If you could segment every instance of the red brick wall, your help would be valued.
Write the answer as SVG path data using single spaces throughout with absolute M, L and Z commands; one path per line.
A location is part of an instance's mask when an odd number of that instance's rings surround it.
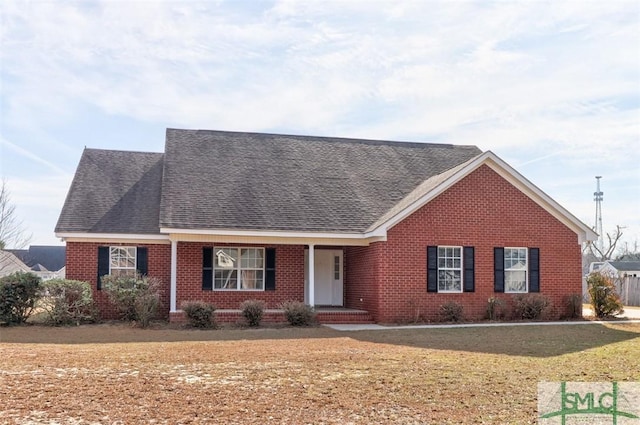
M 169 308 L 170 270 L 170 244 L 127 244 L 76 242 L 66 242 L 66 278 L 88 282 L 92 284 L 94 298 L 103 319 L 117 319 L 117 313 L 102 290 L 97 290 L 97 273 L 98 247 L 119 245 L 126 246 L 143 246 L 148 248 L 148 275 L 162 280 L 160 316 L 168 319 Z
M 362 294 L 366 295 L 369 282 L 377 280 L 380 301 L 378 310 L 371 311 L 378 322 L 396 322 L 415 320 L 416 316 L 429 320 L 438 320 L 438 308 L 447 301 L 456 301 L 464 306 L 464 316 L 469 319 L 480 319 L 485 315 L 488 297 L 497 296 L 511 302 L 515 294 L 494 294 L 493 247 L 536 247 L 540 249 L 540 292 L 549 297 L 554 305 L 552 317 L 563 315 L 566 294 L 581 293 L 581 252 L 577 235 L 523 194 L 487 166 L 482 166 L 442 194 L 389 230 L 387 242 L 374 244 L 366 250 L 348 249 L 350 267 L 347 275 L 351 289 L 347 298 L 350 306 Z M 431 245 L 475 246 L 475 292 L 450 294 L 426 293 L 426 248 Z M 363 265 L 360 271 L 353 265 L 358 262 Z M 361 283 L 353 282 L 361 277 Z
M 378 266 L 382 260 L 382 253 L 385 247 L 384 243 L 378 242 L 366 247 L 346 247 L 345 252 L 345 264 L 346 268 L 344 276 L 345 280 L 344 288 L 345 292 L 346 307 L 366 310 L 375 318 L 379 312 L 379 294 L 377 282 L 378 277 Z
M 219 309 L 237 309 L 242 301 L 249 299 L 258 299 L 266 302 L 266 308 L 277 308 L 281 302 L 291 300 L 304 301 L 304 245 L 245 245 L 179 242 L 178 247 L 177 302 L 178 310 L 182 302 L 199 300 L 214 304 Z M 202 249 L 206 246 L 215 246 L 235 246 L 274 247 L 276 251 L 276 291 L 220 291 L 202 290 Z

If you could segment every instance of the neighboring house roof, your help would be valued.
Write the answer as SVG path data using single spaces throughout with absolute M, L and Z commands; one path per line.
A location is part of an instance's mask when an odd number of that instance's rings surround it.
M 118 233 L 157 234 L 159 230 L 160 187 L 162 178 L 163 154 L 155 153 L 85 149 L 81 158 L 56 227 L 56 232 Z
M 40 270 L 55 271 L 59 270 L 65 266 L 66 250 L 66 246 L 57 246 L 31 245 L 28 249 L 14 250 L 8 250 L 18 257 L 23 262 L 33 270 Z
M 620 272 L 640 271 L 640 261 L 607 261 L 608 264 Z
M 115 234 L 124 237 L 150 236 L 167 238 L 167 234 L 191 233 L 249 236 L 259 233 L 266 238 L 288 234 L 300 237 L 384 238 L 389 228 L 482 165 L 487 165 L 577 233 L 580 241 L 596 239 L 595 233 L 491 152 L 482 153 L 477 147 L 438 144 L 198 130 L 167 129 L 165 154 L 85 149 L 56 227 L 59 237 L 86 237 L 107 238 Z
M 30 268 L 15 255 L 11 252 L 2 250 L 0 250 L 0 276 L 5 276 L 13 273 L 19 271 L 25 272 L 29 272 Z

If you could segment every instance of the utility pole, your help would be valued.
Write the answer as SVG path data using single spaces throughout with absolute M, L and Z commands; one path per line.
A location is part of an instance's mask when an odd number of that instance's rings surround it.
M 597 183 L 597 188 L 595 193 L 594 191 L 594 200 L 596 204 L 595 230 L 598 235 L 598 239 L 596 242 L 598 249 L 602 254 L 603 250 L 603 237 L 602 214 L 602 209 L 603 193 L 600 188 L 600 180 L 603 176 L 595 176 Z

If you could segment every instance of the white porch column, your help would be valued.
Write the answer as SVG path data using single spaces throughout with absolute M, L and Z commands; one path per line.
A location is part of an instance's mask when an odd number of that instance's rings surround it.
M 170 290 L 170 312 L 176 312 L 177 286 L 177 241 L 171 239 L 171 267 Z
M 308 261 L 309 275 L 308 273 L 309 291 L 308 300 L 311 307 L 315 306 L 315 262 L 314 245 L 309 243 L 308 257 Z

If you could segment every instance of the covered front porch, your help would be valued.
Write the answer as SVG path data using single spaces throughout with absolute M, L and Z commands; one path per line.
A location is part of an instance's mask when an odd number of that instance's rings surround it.
M 171 276 L 169 288 L 169 315 L 172 322 L 183 322 L 183 313 L 180 308 L 181 304 L 188 301 L 205 301 L 216 306 L 216 319 L 222 323 L 237 322 L 241 317 L 240 305 L 242 301 L 253 299 L 265 301 L 266 306 L 264 322 L 282 322 L 286 320 L 280 306 L 285 301 L 299 301 L 315 308 L 319 323 L 372 323 L 374 319 L 360 295 L 357 303 L 349 302 L 347 274 L 347 253 L 350 247 L 366 249 L 372 240 L 345 236 L 317 237 L 298 237 L 271 234 L 235 235 L 217 233 L 213 234 L 170 234 L 171 250 Z

